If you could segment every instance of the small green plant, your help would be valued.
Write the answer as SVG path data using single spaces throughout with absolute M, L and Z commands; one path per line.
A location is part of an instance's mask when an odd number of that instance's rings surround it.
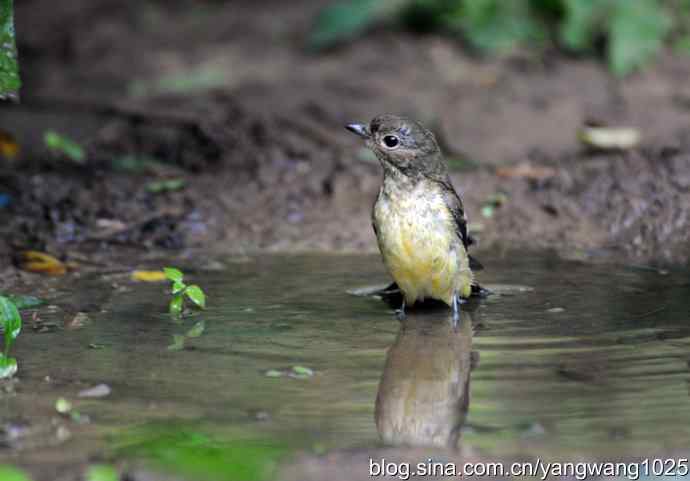
M 84 164 L 86 157 L 86 155 L 83 147 L 69 138 L 54 131 L 47 131 L 44 135 L 44 141 L 47 148 L 59 156 L 62 156 L 77 164 Z
M 0 327 L 2 327 L 4 342 L 4 349 L 0 356 L 0 379 L 8 378 L 12 377 L 17 370 L 17 360 L 9 356 L 10 350 L 12 345 L 21 331 L 22 324 L 21 317 L 17 308 L 13 302 L 8 298 L 4 296 L 0 296 Z
M 206 306 L 206 297 L 202 289 L 197 285 L 188 285 L 184 283 L 184 274 L 178 269 L 171 267 L 165 267 L 163 270 L 168 280 L 172 281 L 172 288 L 171 290 L 172 298 L 169 305 L 169 312 L 174 315 L 180 315 L 183 310 L 185 302 L 185 298 L 203 310 Z
M 17 52 L 15 42 L 15 33 L 13 19 L 13 0 L 0 0 L 0 100 L 8 98 L 17 98 L 17 93 L 21 85 L 18 69 L 17 56 Z

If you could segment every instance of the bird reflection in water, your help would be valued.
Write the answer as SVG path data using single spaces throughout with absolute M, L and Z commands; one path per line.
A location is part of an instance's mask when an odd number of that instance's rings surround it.
M 379 385 L 376 403 L 375 416 L 377 430 L 384 443 L 397 446 L 412 446 L 457 447 L 460 431 L 466 417 L 469 405 L 470 372 L 473 364 L 472 346 L 473 322 L 476 313 L 465 309 L 460 324 L 454 328 L 447 312 L 435 310 L 430 312 L 409 312 L 401 324 L 396 340 L 388 350 L 384 369 Z

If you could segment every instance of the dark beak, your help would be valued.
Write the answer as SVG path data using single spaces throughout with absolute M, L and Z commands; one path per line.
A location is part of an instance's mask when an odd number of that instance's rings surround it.
M 346 125 L 346 129 L 350 131 L 363 138 L 367 139 L 371 136 L 366 125 L 355 123 Z

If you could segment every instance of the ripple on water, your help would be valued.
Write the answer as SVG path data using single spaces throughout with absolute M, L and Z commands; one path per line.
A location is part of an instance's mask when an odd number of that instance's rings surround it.
M 561 261 L 548 254 L 494 258 L 488 253 L 479 280 L 497 292 L 470 314 L 467 306 L 463 320 L 473 328 L 459 333 L 448 332 L 447 311 L 411 311 L 403 324 L 394 318 L 393 309 L 377 299 L 347 295 L 348 289 L 388 282 L 377 256 L 325 256 L 267 257 L 192 276 L 208 293 L 209 309 L 187 323 L 204 318 L 206 331 L 181 352 L 169 352 L 170 337 L 182 328 L 160 314 L 166 308 L 160 286 L 142 286 L 134 292 L 115 294 L 104 301 L 107 312 L 91 316 L 93 322 L 79 331 L 28 335 L 16 346 L 26 382 L 38 385 L 46 374 L 57 380 L 111 385 L 113 396 L 99 404 L 93 422 L 118 426 L 173 419 L 196 420 L 217 436 L 235 439 L 239 428 L 243 435 L 266 436 L 293 446 L 331 448 L 379 445 L 380 426 L 388 426 L 387 443 L 407 435 L 408 442 L 445 442 L 457 433 L 441 430 L 443 412 L 460 432 L 460 441 L 497 455 L 529 452 L 544 457 L 642 454 L 690 445 L 690 404 L 688 398 L 690 343 L 690 292 L 686 271 L 661 275 L 655 271 Z M 288 370 L 294 366 L 306 366 L 315 372 L 306 379 L 265 376 L 268 370 Z M 376 394 L 389 411 L 378 413 L 379 430 L 375 421 Z M 103 286 L 91 281 L 84 289 L 102 290 Z M 105 345 L 100 349 L 88 349 L 89 344 Z M 406 418 L 404 406 L 416 414 Z M 262 412 L 261 423 L 251 413 Z M 433 401 L 438 409 L 424 408 Z

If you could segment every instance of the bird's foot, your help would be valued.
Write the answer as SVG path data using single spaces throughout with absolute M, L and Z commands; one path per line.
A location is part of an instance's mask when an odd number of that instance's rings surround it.
M 452 315 L 452 326 L 455 330 L 458 327 L 461 319 L 461 304 L 465 303 L 466 301 L 456 294 L 453 296 L 452 307 L 453 312 Z
M 395 311 L 397 317 L 399 321 L 404 321 L 406 317 L 405 310 L 406 304 L 404 298 L 402 303 L 401 308 Z

